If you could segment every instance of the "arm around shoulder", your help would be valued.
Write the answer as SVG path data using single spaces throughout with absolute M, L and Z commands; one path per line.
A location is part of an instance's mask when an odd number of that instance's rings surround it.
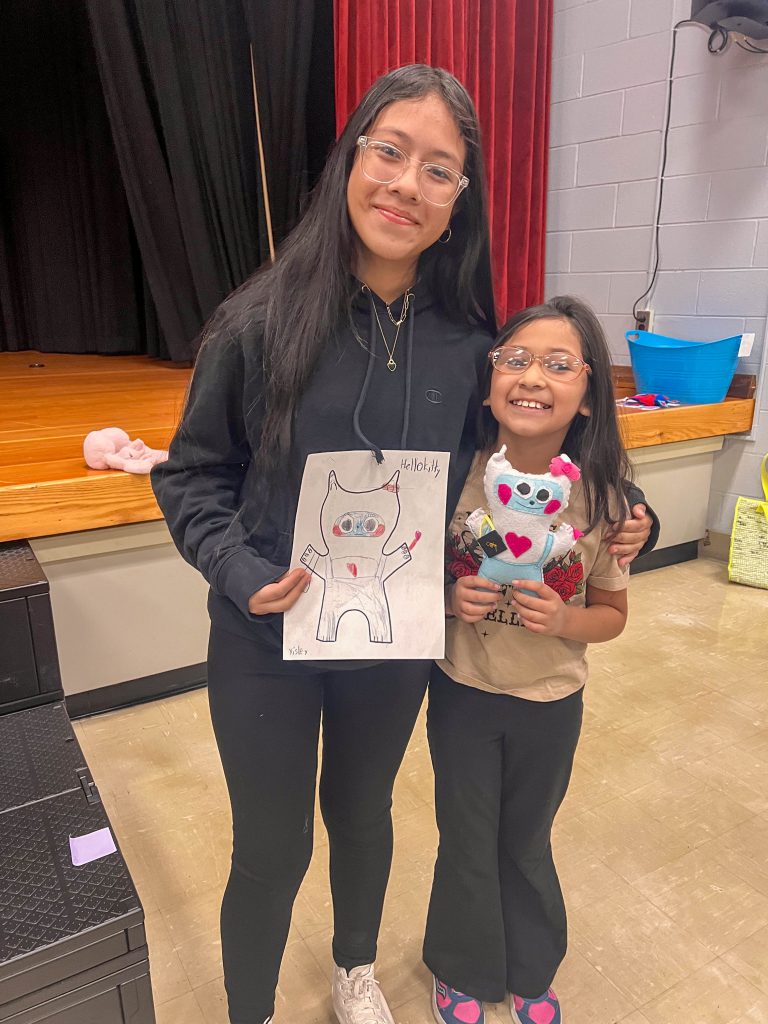
M 625 496 L 630 515 L 613 538 L 611 552 L 619 556 L 621 565 L 625 566 L 636 558 L 653 550 L 658 540 L 660 529 L 660 521 L 654 510 L 648 506 L 644 492 L 634 483 L 625 482 Z

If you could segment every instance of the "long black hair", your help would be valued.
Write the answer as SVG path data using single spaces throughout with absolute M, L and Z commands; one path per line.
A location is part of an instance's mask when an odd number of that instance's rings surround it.
M 395 69 L 377 80 L 362 99 L 333 148 L 303 217 L 281 245 L 275 263 L 261 268 L 228 299 L 230 329 L 242 329 L 250 320 L 259 322 L 263 336 L 264 386 L 265 405 L 260 447 L 255 456 L 263 469 L 274 471 L 289 448 L 296 405 L 323 347 L 346 319 L 356 286 L 351 272 L 356 237 L 348 214 L 346 190 L 360 135 L 365 135 L 383 109 L 393 103 L 434 94 L 443 100 L 455 119 L 466 148 L 464 172 L 471 184 L 458 199 L 452 217 L 450 243 L 433 245 L 420 256 L 419 276 L 443 313 L 454 322 L 480 325 L 495 334 L 496 326 L 492 286 L 485 178 L 478 118 L 471 97 L 457 79 L 443 69 L 416 64 Z
M 589 529 L 604 521 L 612 526 L 622 523 L 626 517 L 623 498 L 627 484 L 632 478 L 632 470 L 621 438 L 614 395 L 611 356 L 602 326 L 592 310 L 582 300 L 569 296 L 556 296 L 539 305 L 527 308 L 517 313 L 501 329 L 493 347 L 505 344 L 522 328 L 536 320 L 555 319 L 570 323 L 580 340 L 583 357 L 591 368 L 585 400 L 590 410 L 588 417 L 578 412 L 564 439 L 563 450 L 581 469 Z M 477 445 L 482 450 L 491 450 L 497 442 L 498 426 L 488 406 L 482 406 Z M 489 395 L 493 370 L 489 361 L 484 388 L 484 397 Z

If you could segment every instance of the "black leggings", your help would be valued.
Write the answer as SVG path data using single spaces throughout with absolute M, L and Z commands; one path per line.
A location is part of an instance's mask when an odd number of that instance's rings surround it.
M 278 972 L 288 933 L 293 902 L 311 858 L 319 726 L 323 722 L 323 754 L 319 803 L 329 836 L 331 885 L 334 913 L 333 955 L 337 964 L 348 969 L 373 962 L 392 855 L 391 797 L 394 782 L 421 706 L 431 663 L 395 661 L 370 668 L 297 675 L 270 675 L 259 672 L 259 645 L 213 627 L 209 644 L 208 683 L 212 720 L 232 804 L 234 835 L 232 869 L 223 902 L 221 920 L 224 969 L 231 1024 L 261 1024 L 273 1011 Z
M 553 820 L 567 789 L 582 721 L 582 690 L 557 701 L 539 702 L 488 692 L 454 682 L 435 665 L 430 682 L 428 733 L 436 780 L 436 804 L 440 841 L 424 945 L 424 960 L 433 973 L 450 986 L 479 999 L 498 1003 L 509 991 L 523 997 L 534 998 L 548 989 L 566 950 L 566 912 L 549 842 Z

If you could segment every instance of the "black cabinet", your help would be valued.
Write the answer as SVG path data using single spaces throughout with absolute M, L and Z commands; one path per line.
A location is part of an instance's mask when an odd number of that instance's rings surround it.
M 0 714 L 43 704 L 63 697 L 49 592 L 49 584 L 28 542 L 0 543 Z
M 0 1023 L 14 1024 L 155 1024 L 143 911 L 120 850 L 80 867 L 73 866 L 69 840 L 109 827 L 109 821 L 62 703 L 53 703 L 0 717 Z

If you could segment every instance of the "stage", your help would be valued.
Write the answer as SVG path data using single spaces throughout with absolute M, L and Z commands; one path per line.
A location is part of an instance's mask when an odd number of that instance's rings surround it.
M 120 472 L 91 470 L 84 464 L 82 446 L 85 435 L 92 430 L 115 425 L 154 448 L 166 448 L 180 418 L 191 371 L 144 357 L 78 356 L 27 351 L 0 354 L 0 541 L 40 537 L 162 519 L 147 477 Z

